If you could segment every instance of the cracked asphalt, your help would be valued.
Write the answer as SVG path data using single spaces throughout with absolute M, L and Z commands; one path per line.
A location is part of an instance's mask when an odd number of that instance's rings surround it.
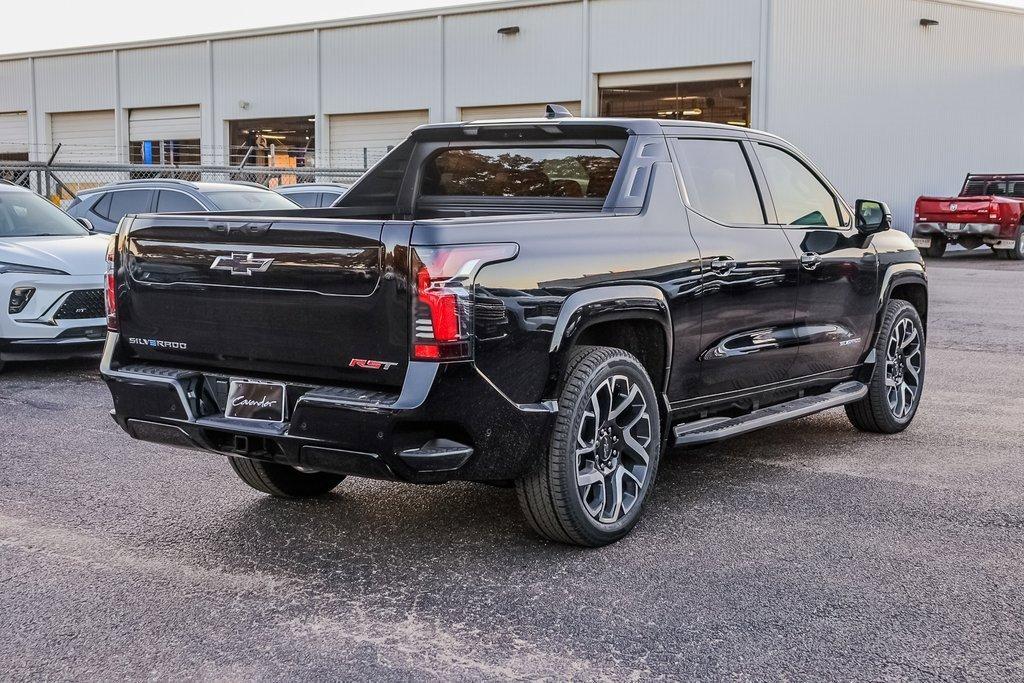
M 997 261 L 981 250 L 930 262 L 932 302 L 926 396 L 910 430 L 889 439 L 858 434 L 837 410 L 700 450 L 672 453 L 663 464 L 653 502 L 636 533 L 614 547 L 588 552 L 535 539 L 522 520 L 512 491 L 466 484 L 426 487 L 348 480 L 326 500 L 292 503 L 263 498 L 237 481 L 221 458 L 130 441 L 108 418 L 109 398 L 92 361 L 9 366 L 0 377 L 0 677 L 9 680 L 340 680 L 672 679 L 677 680 L 1021 680 L 1024 676 L 1024 474 L 1021 469 L 1024 405 L 1024 264 Z

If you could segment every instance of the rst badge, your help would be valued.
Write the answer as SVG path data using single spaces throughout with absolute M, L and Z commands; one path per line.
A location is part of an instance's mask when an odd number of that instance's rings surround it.
M 273 263 L 274 259 L 265 259 L 255 258 L 253 253 L 243 254 L 233 253 L 229 256 L 218 256 L 214 261 L 210 268 L 212 270 L 224 270 L 229 272 L 233 275 L 247 276 L 251 276 L 254 272 L 259 273 L 266 272 Z
M 388 370 L 397 366 L 399 363 L 391 362 L 386 362 L 354 358 L 350 362 L 349 367 L 371 370 Z

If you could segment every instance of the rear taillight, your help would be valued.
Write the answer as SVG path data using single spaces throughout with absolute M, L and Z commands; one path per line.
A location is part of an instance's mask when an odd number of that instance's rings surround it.
M 414 337 L 411 356 L 416 360 L 450 361 L 471 359 L 473 352 L 474 306 L 474 291 L 476 274 L 486 265 L 513 259 L 519 251 L 516 244 L 485 244 L 436 247 L 415 247 L 412 252 L 411 266 L 415 287 L 413 295 L 413 315 Z
M 999 204 L 992 203 L 994 204 L 990 204 L 989 211 L 989 219 L 995 221 L 999 221 L 1001 217 Z
M 109 241 L 106 256 L 105 289 L 105 303 L 107 326 L 107 330 L 115 332 L 119 330 L 117 311 L 116 287 L 114 273 L 114 266 L 116 249 L 117 235 L 112 235 Z

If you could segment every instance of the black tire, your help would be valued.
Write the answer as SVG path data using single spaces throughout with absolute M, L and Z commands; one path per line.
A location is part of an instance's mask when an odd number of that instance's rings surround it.
M 892 300 L 887 304 L 875 349 L 876 360 L 868 386 L 868 394 L 864 399 L 846 406 L 847 416 L 856 429 L 866 432 L 888 434 L 900 433 L 910 425 L 919 407 L 924 385 L 926 369 L 926 338 L 922 322 L 916 309 L 908 302 L 901 300 Z M 916 392 L 907 413 L 900 415 L 895 414 L 896 409 L 889 403 L 891 387 L 886 385 L 889 372 L 887 359 L 889 346 L 896 326 L 905 325 L 904 321 L 909 321 L 917 335 L 920 353 Z M 900 369 L 899 373 L 902 378 L 906 371 Z
M 1024 223 L 1018 229 L 1014 248 L 1011 250 L 1006 252 L 1006 258 L 1019 261 L 1024 259 Z
M 229 464 L 237 476 L 252 488 L 275 497 L 297 499 L 323 496 L 333 490 L 345 477 L 341 475 L 316 472 L 303 472 L 287 465 L 258 461 L 245 458 L 228 456 Z
M 555 542 L 591 547 L 605 546 L 626 536 L 638 522 L 655 482 L 661 451 L 661 424 L 657 394 L 645 369 L 635 357 L 623 350 L 605 347 L 579 347 L 571 354 L 562 377 L 559 399 L 559 408 L 548 449 L 535 469 L 515 483 L 520 504 L 529 525 L 540 535 Z M 577 454 L 577 441 L 592 430 L 594 437 L 589 457 Z M 602 407 L 591 410 L 593 396 L 601 404 L 607 391 L 610 420 L 590 416 L 601 412 Z M 631 447 L 625 447 L 630 439 L 647 455 L 646 461 Z M 596 476 L 600 481 L 582 485 L 578 480 Z M 620 468 L 630 471 L 629 479 L 619 473 Z M 583 498 L 589 499 L 595 511 L 589 509 Z M 623 431 L 618 422 L 631 422 Z M 605 424 L 609 433 L 602 436 Z M 609 522 L 600 520 L 607 514 Z
M 945 253 L 948 245 L 948 241 L 943 235 L 931 235 L 931 243 L 928 247 L 920 249 L 921 253 L 928 258 L 941 258 Z

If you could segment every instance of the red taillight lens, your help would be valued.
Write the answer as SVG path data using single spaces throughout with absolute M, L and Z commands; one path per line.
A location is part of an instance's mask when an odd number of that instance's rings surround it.
M 415 275 L 415 288 L 413 309 L 414 342 L 412 348 L 412 357 L 419 360 L 442 361 L 465 360 L 471 358 L 474 320 L 474 298 L 473 291 L 476 275 L 486 265 L 512 259 L 518 254 L 518 246 L 513 243 L 436 247 L 415 247 L 412 253 L 412 271 Z
M 106 254 L 105 293 L 104 299 L 106 311 L 107 329 L 114 332 L 118 331 L 119 327 L 117 311 L 116 284 L 114 274 L 114 264 L 116 249 L 116 243 L 117 237 L 115 235 L 110 238 Z

